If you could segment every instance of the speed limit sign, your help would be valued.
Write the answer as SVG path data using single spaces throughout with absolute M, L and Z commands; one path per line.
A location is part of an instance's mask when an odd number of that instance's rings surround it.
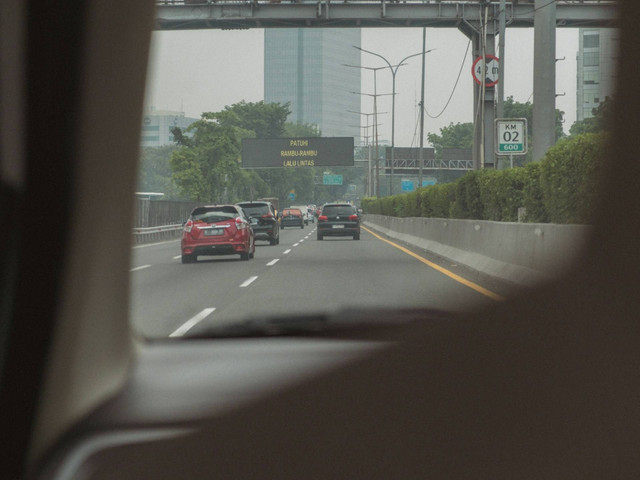
M 496 119 L 495 121 L 496 143 L 496 155 L 523 155 L 527 153 L 527 121 L 524 117 L 519 119 Z

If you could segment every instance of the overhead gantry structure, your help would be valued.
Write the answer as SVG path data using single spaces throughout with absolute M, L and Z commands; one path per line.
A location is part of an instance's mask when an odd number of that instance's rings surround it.
M 535 28 L 534 43 L 534 76 L 533 151 L 534 159 L 540 159 L 555 140 L 555 28 L 612 28 L 618 25 L 617 2 L 598 0 L 539 0 L 487 1 L 408 0 L 396 1 L 381 0 L 297 1 L 280 0 L 262 1 L 162 0 L 157 2 L 155 30 L 281 28 L 370 28 L 403 27 L 457 28 L 472 40 L 474 58 L 485 55 L 495 55 L 495 40 L 500 30 L 500 21 L 510 28 Z M 475 127 L 473 157 L 474 169 L 495 167 L 494 143 L 495 88 L 474 84 L 474 121 Z

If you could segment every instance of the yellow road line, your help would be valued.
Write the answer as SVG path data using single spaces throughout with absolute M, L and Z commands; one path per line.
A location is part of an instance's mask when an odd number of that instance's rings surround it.
M 365 227 L 361 225 L 361 228 L 380 240 L 387 243 L 418 260 L 441 273 L 466 286 L 496 301 L 504 301 L 505 297 L 501 296 L 462 277 L 432 262 L 409 250 L 391 241 L 384 238 Z

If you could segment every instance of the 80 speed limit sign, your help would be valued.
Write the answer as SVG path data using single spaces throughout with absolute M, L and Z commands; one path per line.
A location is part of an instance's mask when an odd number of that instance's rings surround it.
M 527 153 L 527 120 L 523 118 L 519 119 L 496 119 L 495 121 L 496 143 L 496 155 L 522 155 Z

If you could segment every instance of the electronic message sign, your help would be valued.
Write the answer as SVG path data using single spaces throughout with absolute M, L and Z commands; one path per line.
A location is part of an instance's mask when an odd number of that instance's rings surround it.
M 306 137 L 304 138 L 245 139 L 242 140 L 242 168 L 297 168 L 335 166 L 354 166 L 354 137 Z

